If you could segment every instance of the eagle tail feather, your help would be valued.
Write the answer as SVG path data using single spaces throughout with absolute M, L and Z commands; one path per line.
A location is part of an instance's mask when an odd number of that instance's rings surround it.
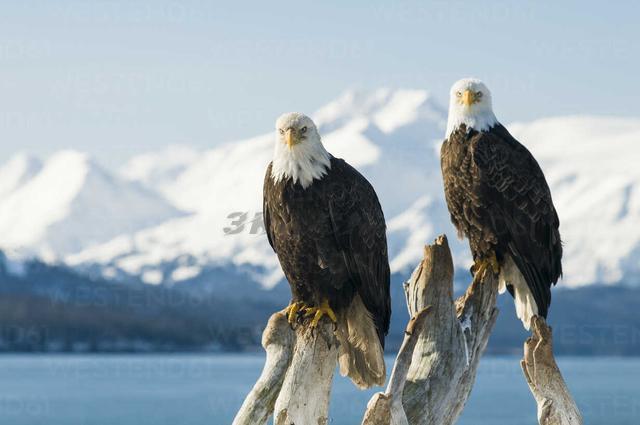
M 513 297 L 517 316 L 523 324 L 524 328 L 528 331 L 530 330 L 531 319 L 535 316 L 539 315 L 539 307 L 534 295 L 529 286 L 525 277 L 511 256 L 507 254 L 503 262 L 499 279 L 499 293 L 503 293 L 507 289 Z
M 351 304 L 339 320 L 337 335 L 340 344 L 339 355 L 340 372 L 342 376 L 348 376 L 358 388 L 365 389 L 376 385 L 380 386 L 384 384 L 386 377 L 386 372 L 382 347 L 379 340 L 378 332 L 371 315 L 363 303 L 359 295 L 356 295 Z

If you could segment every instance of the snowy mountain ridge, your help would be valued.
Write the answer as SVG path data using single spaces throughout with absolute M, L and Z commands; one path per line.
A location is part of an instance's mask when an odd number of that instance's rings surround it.
M 65 256 L 85 249 L 89 246 L 103 243 L 124 232 L 130 232 L 158 224 L 171 217 L 184 214 L 154 193 L 136 183 L 128 183 L 104 169 L 85 154 L 74 151 L 63 151 L 57 153 L 43 163 L 22 154 L 15 157 L 0 169 L 0 176 L 5 178 L 0 204 L 0 244 L 3 250 L 39 256 L 46 261 L 61 261 Z
M 262 188 L 264 172 L 273 154 L 272 132 L 263 135 L 200 152 L 184 147 L 173 147 L 134 157 L 118 173 L 107 171 L 85 155 L 77 152 L 61 152 L 41 163 L 22 155 L 0 167 L 0 249 L 18 250 L 81 269 L 97 271 L 105 277 L 138 277 L 149 284 L 184 282 L 213 267 L 234 267 L 246 271 L 267 287 L 283 279 L 280 268 L 261 228 Z M 561 285 L 572 286 L 600 283 L 640 284 L 640 172 L 640 119 L 595 117 L 560 117 L 507 125 L 511 132 L 533 152 L 545 172 L 561 219 L 561 231 L 565 244 L 565 277 Z M 456 241 L 445 204 L 440 174 L 439 151 L 446 122 L 446 110 L 424 90 L 396 90 L 382 89 L 371 92 L 349 91 L 313 114 L 328 151 L 357 167 L 375 186 L 387 219 L 391 268 L 395 272 L 408 272 L 422 256 L 422 246 L 441 233 L 448 233 L 458 267 L 468 267 L 470 259 L 466 242 Z

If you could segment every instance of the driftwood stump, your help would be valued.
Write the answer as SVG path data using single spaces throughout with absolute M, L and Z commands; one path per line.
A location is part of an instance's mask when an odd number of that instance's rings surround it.
M 453 303 L 453 262 L 446 237 L 441 235 L 434 244 L 426 247 L 423 260 L 405 286 L 410 315 L 427 304 L 433 305 L 434 313 L 428 320 L 413 357 L 407 383 L 404 390 L 403 403 L 410 424 L 429 424 L 438 425 L 455 423 L 463 408 L 474 384 L 480 358 L 486 346 L 498 313 L 495 307 L 498 288 L 497 279 L 491 274 L 475 278 L 464 295 Z
M 265 424 L 270 416 L 274 413 L 274 423 L 278 425 L 305 424 L 328 424 L 328 413 L 332 381 L 337 361 L 337 340 L 333 331 L 333 323 L 323 320 L 313 332 L 309 327 L 296 326 L 295 331 L 288 322 L 285 309 L 272 315 L 264 332 L 262 344 L 268 354 L 262 374 L 245 400 L 234 420 L 232 425 L 252 425 Z
M 498 279 L 490 273 L 475 278 L 463 296 L 453 301 L 453 263 L 446 236 L 439 236 L 433 244 L 425 247 L 424 257 L 404 287 L 410 318 L 405 337 L 394 364 L 386 391 L 375 394 L 368 404 L 362 425 L 449 425 L 455 423 L 462 411 L 474 384 L 478 366 L 498 313 L 496 306 Z M 323 320 L 315 333 L 301 326 L 292 331 L 282 310 L 272 316 L 263 335 L 263 346 L 267 353 L 264 370 L 234 419 L 233 425 L 264 425 L 272 413 L 275 425 L 327 425 L 331 385 L 337 361 L 337 341 L 333 333 L 333 324 Z M 582 425 L 582 419 L 553 358 L 550 330 L 543 319 L 535 318 L 532 337 L 525 342 L 525 355 L 521 366 L 538 406 L 538 417 L 541 425 Z
M 287 371 L 278 397 L 275 404 L 274 417 L 274 424 L 279 425 L 311 424 L 323 425 L 328 424 L 328 413 L 332 382 L 338 358 L 338 343 L 333 330 L 335 325 L 327 320 L 322 320 L 316 329 L 303 326 L 296 326 L 296 340 L 290 365 Z
M 535 317 L 532 324 L 532 336 L 524 343 L 524 356 L 521 365 L 527 383 L 537 403 L 537 416 L 540 425 L 578 425 L 583 423 L 582 417 L 573 398 L 570 393 L 562 376 L 553 355 L 552 344 L 552 331 L 543 318 Z
M 283 310 L 272 315 L 263 333 L 262 344 L 266 352 L 266 361 L 261 375 L 242 405 L 233 422 L 234 425 L 247 424 L 265 424 L 273 412 L 275 404 L 283 384 L 285 376 L 290 364 L 293 352 L 293 346 L 295 339 L 295 333 L 291 328 Z
M 426 307 L 419 311 L 415 316 L 411 318 L 405 332 L 405 337 L 399 351 L 394 364 L 386 391 L 383 393 L 378 393 L 374 395 L 368 404 L 362 423 L 362 425 L 385 425 L 394 424 L 403 425 L 409 423 L 402 402 L 403 391 L 405 386 L 415 348 L 420 336 L 424 331 L 427 320 L 431 307 Z

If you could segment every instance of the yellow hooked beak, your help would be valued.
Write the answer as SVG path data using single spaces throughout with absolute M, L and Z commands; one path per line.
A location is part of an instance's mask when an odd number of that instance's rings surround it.
M 286 130 L 284 138 L 285 138 L 285 141 L 290 149 L 295 145 L 297 144 L 299 140 L 298 139 L 294 129 L 290 128 Z
M 467 89 L 463 92 L 462 97 L 462 104 L 466 106 L 471 106 L 475 101 L 475 95 L 472 91 Z

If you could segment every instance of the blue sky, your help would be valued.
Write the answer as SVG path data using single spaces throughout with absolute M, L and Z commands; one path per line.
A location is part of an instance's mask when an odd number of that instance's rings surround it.
M 450 83 L 463 76 L 476 76 L 485 80 L 493 92 L 495 111 L 502 122 L 568 114 L 638 116 L 637 105 L 640 94 L 639 2 L 541 1 L 460 1 L 456 0 L 401 2 L 364 1 L 284 2 L 138 1 L 41 1 L 1 2 L 0 8 L 0 161 L 21 150 L 45 156 L 61 148 L 73 148 L 89 152 L 108 165 L 116 166 L 130 155 L 172 144 L 183 143 L 202 148 L 268 131 L 279 113 L 292 110 L 311 112 L 349 88 L 426 88 L 445 104 Z

